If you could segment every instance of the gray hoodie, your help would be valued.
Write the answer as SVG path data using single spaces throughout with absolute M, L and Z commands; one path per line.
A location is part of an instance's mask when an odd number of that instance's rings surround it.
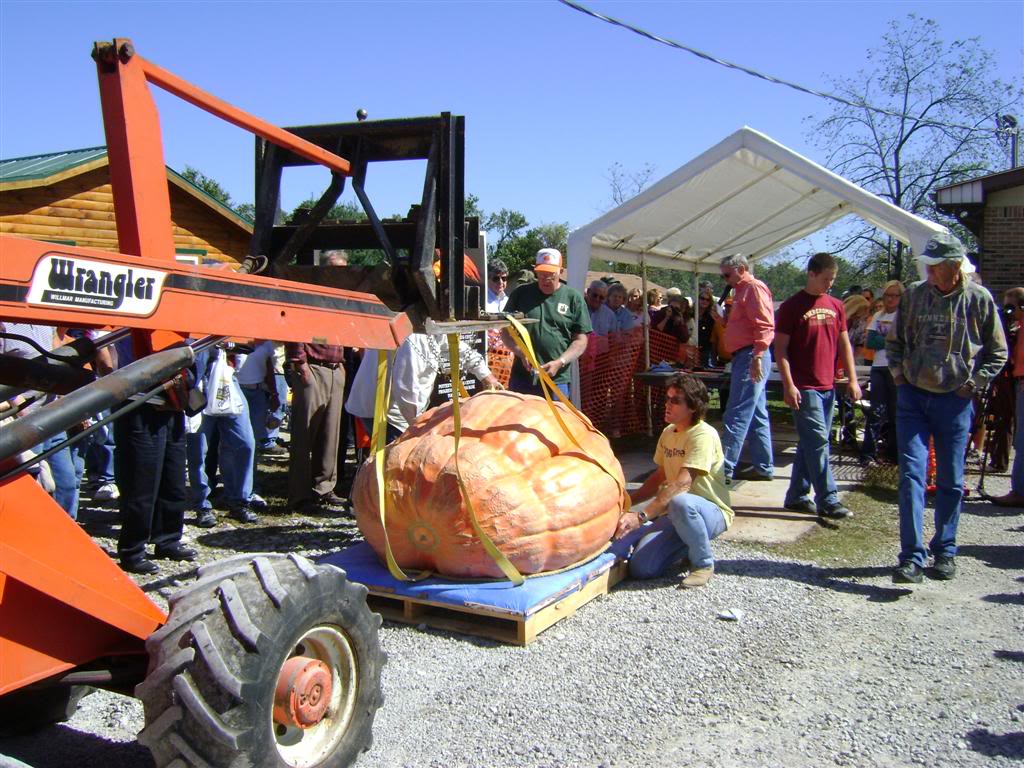
M 888 366 L 897 383 L 905 381 L 924 390 L 935 393 L 945 393 L 959 390 L 969 380 L 973 381 L 977 392 L 983 392 L 1008 360 L 1008 349 L 1004 333 L 993 298 L 985 288 L 968 279 L 964 279 L 950 294 L 944 295 L 926 280 L 912 284 L 904 294 L 886 339 Z

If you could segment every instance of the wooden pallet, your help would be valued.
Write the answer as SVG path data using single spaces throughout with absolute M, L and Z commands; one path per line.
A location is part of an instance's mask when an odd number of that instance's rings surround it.
M 617 562 L 575 591 L 549 596 L 542 608 L 527 616 L 492 606 L 476 604 L 456 605 L 394 594 L 382 588 L 369 585 L 368 606 L 388 620 L 411 624 L 424 624 L 429 627 L 492 639 L 501 642 L 526 646 L 539 634 L 560 621 L 573 615 L 579 607 L 604 594 L 625 577 L 627 570 L 625 563 Z

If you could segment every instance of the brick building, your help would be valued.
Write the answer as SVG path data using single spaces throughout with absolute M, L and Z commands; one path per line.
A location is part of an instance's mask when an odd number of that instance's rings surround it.
M 979 244 L 979 271 L 985 284 L 998 302 L 1006 289 L 1024 285 L 1024 166 L 971 180 L 938 188 L 935 194 L 936 209 L 944 214 L 954 218 L 974 234 Z

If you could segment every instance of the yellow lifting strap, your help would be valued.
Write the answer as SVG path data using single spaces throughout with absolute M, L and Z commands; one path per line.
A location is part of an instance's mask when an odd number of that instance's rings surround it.
M 388 535 L 386 521 L 386 498 L 384 478 L 384 452 L 386 444 L 386 433 L 387 429 L 386 414 L 390 404 L 391 380 L 386 351 L 378 349 L 377 376 L 374 411 L 373 432 L 371 439 L 371 445 L 373 452 L 375 474 L 379 503 L 379 510 L 384 539 L 386 562 L 389 571 L 394 578 L 401 581 L 419 581 L 429 576 L 429 571 L 423 571 L 413 577 L 407 576 L 401 569 L 394 558 Z M 364 354 L 370 354 L 368 349 Z
M 623 485 L 604 463 L 584 450 L 562 419 L 558 410 L 554 405 L 551 395 L 553 394 L 590 429 L 599 433 L 598 429 L 591 424 L 589 419 L 576 408 L 573 404 L 561 391 L 537 360 L 528 331 L 520 322 L 510 315 L 504 315 L 510 322 L 509 335 L 513 341 L 524 353 L 533 369 L 538 373 L 542 386 L 542 391 L 554 416 L 564 432 L 575 446 L 613 480 L 618 487 L 624 504 L 623 515 L 630 510 L 630 498 Z
M 461 382 L 461 375 L 459 361 L 459 334 L 453 333 L 448 335 L 449 360 L 453 386 L 452 400 L 454 427 L 454 455 L 455 473 L 470 522 L 475 533 L 485 550 L 499 568 L 512 583 L 517 586 L 524 583 L 524 578 L 518 570 L 498 548 L 480 526 L 470 495 L 465 486 L 459 466 L 459 446 L 461 435 L 460 397 L 466 396 L 465 389 Z

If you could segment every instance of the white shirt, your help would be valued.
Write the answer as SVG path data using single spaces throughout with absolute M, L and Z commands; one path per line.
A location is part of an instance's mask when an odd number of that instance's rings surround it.
M 504 307 L 508 300 L 508 297 L 503 290 L 502 292 L 495 294 L 489 286 L 487 292 L 486 311 L 489 313 L 499 313 L 504 311 Z
M 876 331 L 885 337 L 896 317 L 896 311 L 890 313 L 880 312 L 875 315 L 868 324 L 867 332 Z M 872 367 L 887 367 L 887 357 L 886 350 L 883 346 L 883 348 L 876 350 L 872 362 Z
M 274 343 L 270 341 L 263 341 L 254 348 L 253 352 L 246 356 L 244 362 L 239 368 L 236 375 L 238 383 L 243 386 L 252 386 L 261 384 L 265 381 L 268 368 L 273 368 L 274 362 Z
M 433 336 L 425 334 L 411 334 L 395 353 L 388 354 L 388 367 L 391 377 L 391 397 L 387 417 L 388 422 L 401 431 L 405 431 L 410 423 L 426 410 L 438 374 L 448 359 L 448 344 L 446 336 Z M 373 418 L 376 393 L 376 377 L 378 354 L 377 350 L 365 350 L 344 408 L 352 415 L 368 419 Z M 483 357 L 474 348 L 460 343 L 460 369 L 467 371 L 480 380 L 487 378 L 491 373 Z

